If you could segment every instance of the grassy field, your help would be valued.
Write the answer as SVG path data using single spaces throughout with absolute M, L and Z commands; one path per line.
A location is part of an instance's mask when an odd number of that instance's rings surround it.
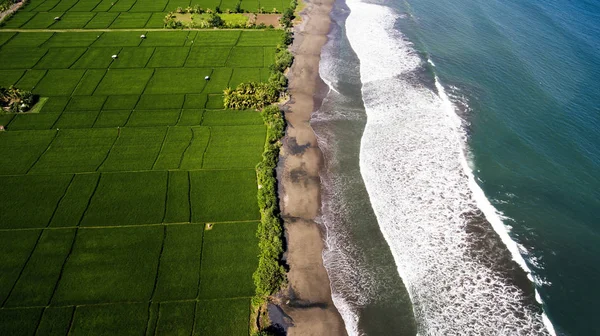
M 234 6 L 237 2 L 222 0 L 194 2 L 183 0 L 32 0 L 0 28 L 0 86 L 16 85 L 41 97 L 38 113 L 10 114 L 0 112 L 0 124 L 7 130 L 0 133 L 0 232 L 0 335 L 155 335 L 248 335 L 250 300 L 254 293 L 252 274 L 257 267 L 258 243 L 256 233 L 259 218 L 255 164 L 260 162 L 267 131 L 258 112 L 223 110 L 222 93 L 225 87 L 268 78 L 276 46 L 280 41 L 282 32 L 253 30 L 147 31 L 143 29 L 162 27 L 163 12 L 197 4 L 204 8 Z M 259 7 L 283 9 L 283 1 L 243 0 L 242 7 L 252 11 Z
M 99 0 L 30 0 L 30 3 L 5 24 L 5 28 L 36 29 L 106 29 L 162 28 L 164 24 L 163 19 L 168 12 L 174 12 L 179 8 L 199 6 L 200 8 L 214 10 L 218 7 L 223 11 L 224 19 L 233 22 L 243 22 L 248 21 L 231 14 L 225 14 L 228 10 L 233 11 L 239 0 Z M 289 1 L 281 0 L 240 0 L 240 7 L 242 11 L 255 13 L 259 11 L 280 13 L 289 6 Z

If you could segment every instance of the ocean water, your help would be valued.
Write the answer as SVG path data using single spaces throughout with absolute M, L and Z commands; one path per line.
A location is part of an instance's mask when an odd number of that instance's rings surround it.
M 373 1 L 339 0 L 332 14 L 334 25 L 322 56 L 321 75 L 329 90 L 312 123 L 324 154 L 322 224 L 327 228 L 327 248 L 323 258 L 331 278 L 334 300 L 344 319 L 350 335 L 406 334 L 435 335 L 599 335 L 600 329 L 594 318 L 600 316 L 598 283 L 600 275 L 600 4 L 583 0 L 512 0 L 508 1 L 392 0 Z

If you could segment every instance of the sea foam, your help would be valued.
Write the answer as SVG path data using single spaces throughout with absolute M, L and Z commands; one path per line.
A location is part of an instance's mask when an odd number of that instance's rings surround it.
M 393 26 L 399 16 L 387 7 L 348 0 L 347 4 L 351 11 L 346 23 L 347 36 L 360 61 L 363 100 L 368 118 L 361 144 L 360 168 L 381 230 L 392 251 L 398 271 L 409 290 L 420 335 L 545 335 L 553 332 L 548 319 L 532 306 L 524 305 L 523 292 L 489 267 L 469 250 L 474 238 L 466 230 L 468 214 L 482 211 L 513 255 L 513 259 L 527 270 L 516 244 L 510 239 L 500 218 L 475 181 L 465 156 L 466 135 L 458 118 L 440 83 L 436 81 L 437 92 L 421 84 L 415 77 L 423 62 L 408 42 Z M 341 309 L 347 324 L 352 324 L 349 331 L 356 332 L 356 316 Z M 344 300 L 334 298 L 337 304 Z

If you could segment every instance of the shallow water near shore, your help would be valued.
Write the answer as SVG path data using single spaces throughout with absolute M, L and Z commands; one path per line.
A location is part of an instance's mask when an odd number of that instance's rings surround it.
M 359 164 L 360 142 L 366 122 L 366 114 L 362 103 L 358 59 L 350 46 L 345 34 L 344 22 L 349 12 L 344 3 L 337 1 L 331 14 L 333 23 L 328 42 L 323 48 L 319 74 L 327 84 L 326 95 L 319 109 L 311 118 L 311 125 L 317 136 L 319 145 L 324 157 L 324 166 L 321 173 L 322 197 L 322 215 L 316 220 L 326 228 L 326 248 L 323 257 L 331 282 L 334 302 L 345 320 L 347 329 L 350 335 L 360 334 L 383 335 L 393 330 L 396 335 L 414 335 L 416 331 L 408 294 L 396 270 L 391 252 L 380 230 L 361 176 Z
M 326 159 L 323 174 L 323 224 L 327 229 L 328 248 L 323 257 L 331 278 L 334 300 L 350 334 L 414 333 L 415 327 L 421 335 L 516 334 L 596 334 L 593 318 L 598 312 L 593 304 L 600 294 L 592 285 L 599 279 L 598 218 L 600 182 L 594 172 L 600 171 L 598 120 L 600 101 L 597 79 L 600 74 L 598 28 L 599 7 L 588 3 L 514 1 L 502 4 L 478 1 L 463 5 L 448 1 L 364 2 L 352 0 L 338 3 L 332 16 L 336 25 L 322 54 L 321 75 L 331 89 L 320 110 L 314 115 L 313 125 Z M 386 319 L 395 323 L 382 327 Z

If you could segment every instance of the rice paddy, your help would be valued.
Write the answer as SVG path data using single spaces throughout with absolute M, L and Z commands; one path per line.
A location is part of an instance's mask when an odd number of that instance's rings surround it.
M 182 31 L 172 30 L 157 31 L 166 12 L 196 4 L 202 7 L 233 6 L 238 2 L 216 0 L 193 2 L 186 0 L 32 0 L 0 28 L 0 86 L 25 88 L 42 98 L 36 113 L 12 114 L 0 113 L 0 123 L 6 130 L 0 133 L 0 232 L 0 335 L 119 335 L 124 334 L 248 335 L 250 299 L 254 293 L 252 274 L 257 265 L 258 244 L 255 234 L 259 217 L 255 165 L 260 161 L 267 131 L 258 112 L 223 110 L 222 92 L 226 87 L 267 78 L 281 31 L 203 30 Z M 285 8 L 282 0 L 244 0 L 241 7 L 248 10 Z

